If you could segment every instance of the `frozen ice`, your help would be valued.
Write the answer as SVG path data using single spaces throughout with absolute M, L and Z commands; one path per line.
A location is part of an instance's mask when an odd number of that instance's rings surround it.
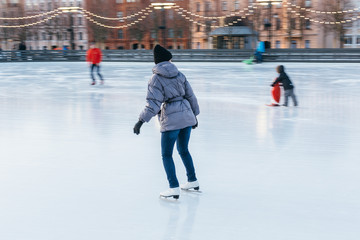
M 360 176 L 359 172 L 360 140 L 360 67 L 356 64 L 285 63 L 285 67 L 294 84 L 300 107 L 294 108 L 290 100 L 290 107 L 267 107 L 271 100 L 269 86 L 275 77 L 276 62 L 259 65 L 245 65 L 241 63 L 177 63 L 178 68 L 186 75 L 198 97 L 200 107 L 199 128 L 193 131 L 190 145 L 202 193 L 183 192 L 178 201 L 159 199 L 159 193 L 168 187 L 161 160 L 159 127 L 156 118 L 143 125 L 139 136 L 133 134 L 132 129 L 144 105 L 148 79 L 151 75 L 152 63 L 102 63 L 102 72 L 105 78 L 105 85 L 89 86 L 90 79 L 86 63 L 57 62 L 53 63 L 0 63 L 0 240 L 80 240 L 157 239 L 196 240 L 208 239 L 245 240 L 358 240 L 360 236 Z M 178 155 L 174 153 L 179 181 L 186 181 L 184 168 Z

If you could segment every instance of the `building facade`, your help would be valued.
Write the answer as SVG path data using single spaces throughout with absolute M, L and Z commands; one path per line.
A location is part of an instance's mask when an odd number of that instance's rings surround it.
M 54 18 L 39 25 L 32 26 L 26 28 L 26 44 L 28 49 L 33 50 L 69 49 L 80 50 L 88 48 L 88 34 L 86 21 L 82 14 L 75 12 L 68 13 L 62 13 Z M 26 16 L 31 16 L 51 11 L 60 7 L 67 7 L 74 6 L 86 8 L 85 1 L 81 0 L 25 0 L 24 10 Z
M 206 26 L 197 25 L 196 23 L 192 24 L 192 48 L 195 49 L 228 48 L 244 48 L 247 44 L 247 37 L 242 34 L 233 35 L 233 32 L 242 32 L 239 27 L 240 25 L 245 32 L 249 31 L 249 25 L 244 24 L 239 20 L 238 26 L 234 26 L 234 31 L 231 30 L 232 26 L 226 27 L 222 30 L 216 30 L 215 34 L 223 34 L 221 35 L 214 35 L 213 31 L 217 28 L 222 28 L 228 21 L 232 21 L 236 18 L 242 16 L 246 13 L 240 13 L 243 9 L 248 7 L 251 1 L 245 0 L 246 1 L 236 0 L 196 0 L 190 2 L 189 9 L 192 12 L 197 15 L 203 16 L 208 18 L 198 17 L 195 19 Z M 228 17 L 212 19 L 209 17 L 220 17 L 222 16 L 230 16 Z M 229 31 L 229 35 L 225 33 Z
M 5 50 L 17 50 L 21 42 L 25 41 L 25 32 L 24 28 L 0 28 L 0 49 Z M 24 16 L 24 10 L 23 8 L 24 4 L 24 0 L 0 0 L 0 18 L 18 18 Z M 14 20 L 0 19 L 0 25 L 17 25 L 24 24 L 24 21 L 19 19 Z
M 198 26 L 193 23 L 192 30 L 192 48 L 198 49 L 217 48 L 242 48 L 247 44 L 238 44 L 234 43 L 234 37 L 240 39 L 239 42 L 244 42 L 248 41 L 247 37 L 242 35 L 234 36 L 231 32 L 240 32 L 240 26 L 244 28 L 244 32 L 249 30 L 244 27 L 249 28 L 259 41 L 269 41 L 272 48 L 326 48 L 349 47 L 356 47 L 360 46 L 360 24 L 358 20 L 348 24 L 324 24 L 324 22 L 336 22 L 352 18 L 354 14 L 345 13 L 333 14 L 326 14 L 317 12 L 335 12 L 354 8 L 360 6 L 360 0 L 293 0 L 283 1 L 271 0 L 267 1 L 263 0 L 195 0 L 190 3 L 189 7 L 191 12 L 195 13 L 202 16 L 225 16 L 215 20 L 198 17 L 196 19 L 206 24 L 206 27 Z M 222 36 L 213 35 L 214 27 L 221 28 L 225 27 Z M 243 19 L 228 27 L 228 23 L 240 18 Z M 219 39 L 225 43 L 219 45 Z M 256 6 L 250 10 L 249 12 L 249 6 Z M 232 44 L 225 44 L 229 42 Z
M 18 49 L 19 43 L 24 42 L 28 49 L 37 50 L 66 48 L 79 50 L 88 48 L 88 42 L 96 41 L 102 49 L 151 49 L 157 44 L 161 44 L 170 49 L 209 49 L 213 48 L 226 49 L 244 49 L 255 48 L 258 41 L 267 41 L 272 48 L 360 48 L 360 20 L 352 21 L 345 24 L 323 24 L 344 21 L 358 16 L 359 11 L 350 13 L 341 11 L 348 9 L 353 9 L 360 6 L 360 0 L 219 0 L 47 0 L 0 0 L 0 25 L 21 25 L 43 20 L 46 16 L 23 20 L 17 17 L 31 16 L 48 12 L 61 7 L 79 6 L 94 14 L 87 16 L 91 21 L 81 12 L 60 13 L 55 17 L 38 25 L 15 28 L 0 28 L 0 48 L 7 50 Z M 147 8 L 154 3 L 171 3 L 177 6 L 167 9 Z M 324 12 L 339 12 L 335 14 L 325 14 Z M 103 26 L 96 25 L 94 21 Z M 117 28 L 113 26 L 125 26 Z M 10 20 L 5 18 L 16 18 Z
M 360 48 L 360 21 L 359 19 L 345 26 L 344 43 L 344 48 Z M 353 5 L 349 7 L 352 8 L 358 8 L 360 5 L 360 0 L 353 0 Z M 358 9 L 356 12 L 357 16 L 360 12 Z
M 309 16 L 307 10 L 296 11 L 303 17 L 300 17 L 291 11 L 300 7 L 308 9 L 320 7 L 321 1 L 313 0 L 289 0 L 292 5 L 292 10 L 282 4 L 284 1 L 278 3 L 274 0 L 265 2 L 260 0 L 219 0 L 215 1 L 205 0 L 195 0 L 190 5 L 191 11 L 203 16 L 224 16 L 224 18 L 205 22 L 209 27 L 204 27 L 194 26 L 192 32 L 192 47 L 200 49 L 213 48 L 245 48 L 245 46 L 250 46 L 247 42 L 256 37 L 258 41 L 269 41 L 272 48 L 310 48 L 321 47 L 321 41 L 319 41 L 319 27 L 311 21 L 304 19 Z M 235 37 L 239 39 L 240 44 L 227 44 L 219 45 L 219 36 L 214 36 L 212 27 L 216 26 L 219 28 L 223 28 L 231 33 L 220 37 L 222 41 L 233 42 Z M 240 25 L 244 30 L 244 34 L 248 30 L 248 36 L 253 36 L 250 38 L 245 35 L 239 35 L 235 36 L 230 32 L 240 32 Z M 254 48 L 254 43 L 250 45 Z
M 190 23 L 177 14 L 174 8 L 168 9 L 155 9 L 151 8 L 151 12 L 145 12 L 149 15 L 140 14 L 130 18 L 128 17 L 148 7 L 153 3 L 173 3 L 181 7 L 188 8 L 189 0 L 158 1 L 150 0 L 87 0 L 88 10 L 100 16 L 107 16 L 113 18 L 120 18 L 116 21 L 112 20 L 97 19 L 100 23 L 112 26 L 121 26 L 133 23 L 139 20 L 143 15 L 145 19 L 131 26 L 117 29 L 105 28 L 100 27 L 90 22 L 88 24 L 90 41 L 96 41 L 102 48 L 109 49 L 151 49 L 157 44 L 161 44 L 170 49 L 183 49 L 190 48 Z M 99 8 L 99 1 L 103 2 Z
M 276 3 L 265 5 L 258 5 L 252 20 L 257 23 L 256 25 L 258 29 L 260 41 L 266 41 L 270 42 L 272 48 L 318 48 L 322 47 L 322 43 L 319 38 L 322 35 L 320 25 L 315 22 L 316 16 L 309 11 L 312 9 L 322 9 L 322 1 L 312 0 L 289 0 L 288 6 L 284 6 L 284 3 Z

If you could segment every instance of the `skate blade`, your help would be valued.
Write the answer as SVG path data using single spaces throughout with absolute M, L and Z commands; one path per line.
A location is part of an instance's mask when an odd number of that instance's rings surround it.
M 179 195 L 175 195 L 167 196 L 160 195 L 160 198 L 168 199 L 173 198 L 177 200 L 178 198 L 179 200 Z
M 195 192 L 202 193 L 202 191 L 200 191 L 200 187 L 197 187 L 193 188 L 187 188 L 189 189 L 185 188 L 181 188 L 181 190 L 189 192 Z

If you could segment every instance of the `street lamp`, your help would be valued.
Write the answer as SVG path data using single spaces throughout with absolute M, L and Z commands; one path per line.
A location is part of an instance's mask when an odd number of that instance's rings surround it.
M 170 9 L 176 4 L 174 3 L 154 3 L 150 4 L 155 8 L 153 9 L 161 9 L 162 15 L 162 26 L 159 26 L 159 29 L 162 29 L 162 31 L 163 45 L 166 49 L 166 22 L 165 9 Z
M 282 0 L 257 0 L 257 2 L 261 5 L 268 6 L 269 11 L 268 16 L 269 14 L 268 18 L 269 20 L 264 25 L 268 30 L 268 41 L 271 45 L 272 35 L 272 6 L 273 4 L 278 5 L 282 3 Z

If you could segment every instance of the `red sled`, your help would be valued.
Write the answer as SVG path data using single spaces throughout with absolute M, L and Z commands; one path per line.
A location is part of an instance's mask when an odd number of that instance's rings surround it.
M 274 101 L 276 102 L 274 103 L 266 105 L 268 106 L 281 106 L 279 105 L 281 96 L 281 91 L 279 83 L 278 83 L 273 87 L 272 88 L 271 93 Z

